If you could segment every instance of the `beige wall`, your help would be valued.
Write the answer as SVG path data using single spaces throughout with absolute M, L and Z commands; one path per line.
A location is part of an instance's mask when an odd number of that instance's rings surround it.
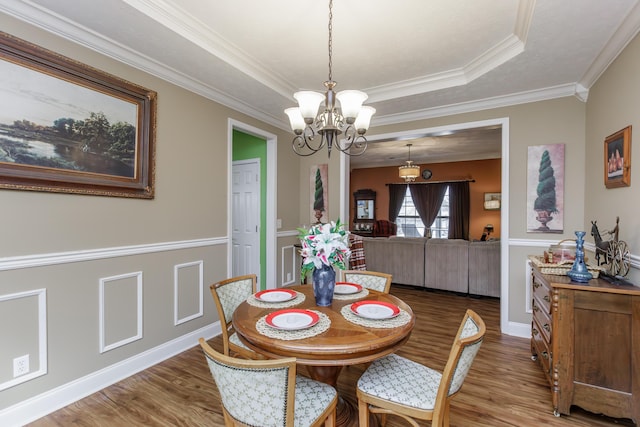
M 616 216 L 620 217 L 620 227 L 619 238 L 627 243 L 634 255 L 640 253 L 640 217 L 638 213 L 640 206 L 640 149 L 637 144 L 637 137 L 640 133 L 640 55 L 640 37 L 636 37 L 610 66 L 590 90 L 587 108 L 585 182 L 586 193 L 584 229 L 589 233 L 591 226 L 590 220 L 597 220 L 600 230 L 611 230 L 615 225 Z M 604 186 L 604 141 L 606 137 L 630 125 L 632 126 L 631 149 L 631 186 L 609 189 Z M 633 268 L 629 276 L 634 283 L 640 283 L 640 274 L 637 268 Z M 587 234 L 587 240 L 593 242 L 592 238 Z
M 48 374 L 0 392 L 0 411 L 23 400 L 131 358 L 193 332 L 198 332 L 218 319 L 207 296 L 203 316 L 177 326 L 173 324 L 173 293 L 175 286 L 188 288 L 183 297 L 193 297 L 194 271 L 174 282 L 174 269 L 180 264 L 200 261 L 203 265 L 203 286 L 226 276 L 227 212 L 227 154 L 228 118 L 234 119 L 277 135 L 277 214 L 287 235 L 279 239 L 277 251 L 296 243 L 290 231 L 309 221 L 309 172 L 311 164 L 329 163 L 330 219 L 339 216 L 341 187 L 338 151 L 328 161 L 324 155 L 301 159 L 290 151 L 291 134 L 272 127 L 140 71 L 2 15 L 2 30 L 158 92 L 158 114 L 156 176 L 156 197 L 153 201 L 2 190 L 0 194 L 0 220 L 4 224 L 0 255 L 5 267 L 11 257 L 73 252 L 77 260 L 46 266 L 46 256 L 37 267 L 6 268 L 0 271 L 0 297 L 29 290 L 46 288 Z M 602 146 L 604 137 L 630 124 L 637 125 L 640 48 L 637 38 L 594 86 L 587 105 L 572 97 L 373 128 L 371 135 L 507 117 L 509 121 L 508 179 L 509 217 L 509 321 L 528 325 L 531 316 L 526 313 L 525 268 L 526 254 L 541 252 L 544 244 L 573 236 L 573 231 L 586 228 L 589 219 L 598 219 L 602 225 L 611 224 L 618 214 L 621 218 L 621 235 L 637 253 L 639 247 L 637 210 L 638 186 L 633 172 L 631 188 L 605 190 L 602 184 Z M 564 234 L 531 234 L 526 232 L 526 166 L 528 145 L 566 143 Z M 139 271 L 143 272 L 143 338 L 105 353 L 98 352 L 98 286 L 101 279 Z M 11 380 L 11 359 L 37 350 L 33 322 L 16 323 L 26 308 L 35 313 L 38 304 L 29 298 L 23 301 L 0 302 L 0 336 L 4 342 L 0 356 L 0 384 Z M 108 248 L 137 248 L 133 256 L 122 252 L 110 256 Z M 203 246 L 169 247 L 172 242 L 191 242 L 204 240 Z M 90 250 L 99 251 L 105 258 L 92 259 Z M 116 306 L 105 307 L 108 313 L 118 312 Z
M 526 324 L 530 323 L 530 314 L 526 313 L 526 255 L 542 253 L 542 247 L 536 247 L 536 241 L 541 246 L 547 245 L 549 241 L 556 241 L 573 236 L 573 231 L 582 228 L 584 223 L 583 207 L 584 203 L 584 171 L 585 105 L 576 98 L 557 99 L 457 115 L 373 128 L 370 132 L 372 135 L 480 121 L 509 118 L 508 179 L 509 210 L 501 212 L 509 217 L 509 239 L 518 239 L 509 245 L 509 322 Z M 566 210 L 563 234 L 527 233 L 526 226 L 527 147 L 533 145 L 551 144 L 566 143 L 565 186 L 565 202 Z M 501 235 L 506 235 L 503 227 Z M 506 190 L 502 188 L 503 198 Z
M 32 373 L 43 367 L 37 353 L 44 347 L 38 340 L 37 315 L 46 308 L 46 346 L 48 366 L 46 374 L 0 391 L 0 411 L 24 400 L 118 363 L 141 357 L 149 350 L 158 358 L 170 350 L 161 348 L 184 336 L 182 346 L 196 345 L 197 337 L 188 334 L 214 333 L 213 323 L 218 320 L 208 289 L 209 284 L 227 277 L 227 234 L 228 120 L 232 119 L 275 135 L 280 143 L 277 149 L 277 217 L 282 220 L 282 231 L 293 230 L 299 225 L 299 159 L 289 148 L 290 134 L 242 114 L 143 72 L 8 17 L 0 14 L 3 31 L 155 91 L 158 95 L 156 158 L 155 168 L 156 184 L 155 199 L 146 200 L 7 190 L 0 190 L 0 222 L 4 223 L 0 252 L 0 388 L 13 380 L 12 359 L 30 354 Z M 121 275 L 139 274 L 142 279 L 142 333 L 140 339 L 101 354 L 99 343 L 99 310 L 102 305 L 107 321 L 103 329 L 108 344 L 136 334 L 136 280 L 131 278 L 112 279 Z M 203 314 L 182 324 L 174 325 L 174 303 L 179 307 L 179 318 L 198 312 L 199 289 L 203 290 Z M 277 243 L 277 285 L 282 282 L 280 255 L 284 247 L 291 253 L 292 238 L 284 235 Z M 34 296 L 11 297 L 37 289 L 46 289 L 46 304 L 41 307 Z M 101 281 L 105 281 L 105 300 L 101 306 L 99 290 Z M 35 258 L 34 266 L 28 265 L 29 258 Z M 201 276 L 197 265 L 203 266 Z M 13 267 L 17 259 L 20 267 Z

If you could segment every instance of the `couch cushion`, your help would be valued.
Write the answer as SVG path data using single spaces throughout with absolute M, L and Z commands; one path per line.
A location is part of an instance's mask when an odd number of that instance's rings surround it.
M 430 239 L 425 246 L 425 282 L 424 286 L 431 288 L 440 289 L 464 293 L 468 293 L 468 280 L 469 270 L 468 257 L 469 241 L 458 239 Z

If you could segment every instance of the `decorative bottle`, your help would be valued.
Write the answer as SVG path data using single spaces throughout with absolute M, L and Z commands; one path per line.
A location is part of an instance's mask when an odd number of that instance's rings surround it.
M 571 279 L 571 280 L 576 282 L 585 283 L 589 281 L 594 276 L 589 272 L 584 260 L 584 239 L 585 231 L 576 231 L 575 233 L 577 238 L 576 241 L 576 257 L 573 265 L 571 269 L 567 274 Z

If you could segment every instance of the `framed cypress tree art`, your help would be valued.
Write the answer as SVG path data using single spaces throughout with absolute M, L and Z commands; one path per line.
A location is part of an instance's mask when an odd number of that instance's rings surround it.
M 562 233 L 564 226 L 564 160 L 565 144 L 551 144 L 550 145 L 528 146 L 527 181 L 527 232 L 548 233 Z
M 312 165 L 311 167 L 310 180 L 310 205 L 311 216 L 310 218 L 311 224 L 328 223 L 328 164 Z

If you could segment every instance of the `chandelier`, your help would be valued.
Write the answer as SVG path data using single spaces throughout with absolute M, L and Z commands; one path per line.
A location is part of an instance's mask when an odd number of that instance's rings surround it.
M 368 97 L 366 93 L 355 90 L 345 90 L 334 94 L 334 89 L 337 84 L 332 78 L 332 11 L 333 1 L 329 0 L 329 22 L 328 26 L 329 34 L 328 44 L 329 68 L 328 80 L 323 83 L 327 90 L 324 94 L 312 91 L 300 91 L 293 94 L 299 106 L 286 109 L 285 112 L 289 118 L 291 127 L 295 135 L 292 143 L 292 147 L 295 153 L 301 156 L 310 156 L 320 151 L 326 144 L 329 158 L 334 146 L 340 151 L 348 155 L 355 156 L 363 154 L 367 146 L 367 141 L 364 135 L 369 127 L 371 118 L 376 111 L 373 107 L 361 105 Z M 338 137 L 344 133 L 344 140 Z M 324 99 L 324 106 L 319 106 Z
M 420 175 L 420 166 L 414 165 L 410 158 L 410 151 L 412 144 L 406 144 L 409 149 L 409 156 L 407 161 L 405 165 L 399 166 L 399 177 L 404 179 L 406 183 L 407 182 L 414 182 L 416 178 Z

